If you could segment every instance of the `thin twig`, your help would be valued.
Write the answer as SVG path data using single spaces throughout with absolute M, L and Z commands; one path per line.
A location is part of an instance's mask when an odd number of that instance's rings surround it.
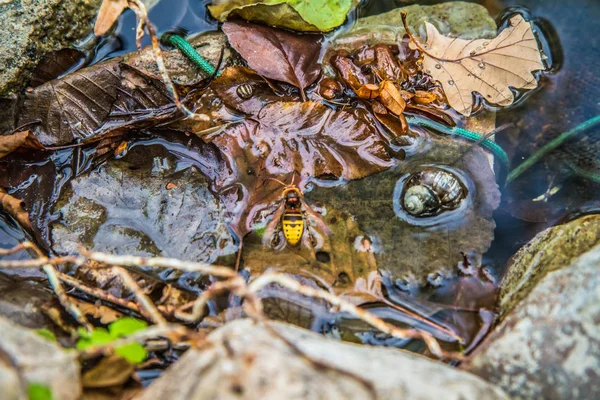
M 46 275 L 50 284 L 58 298 L 59 301 L 69 314 L 73 316 L 79 324 L 83 326 L 90 332 L 93 328 L 93 327 L 87 320 L 85 316 L 77 306 L 70 301 L 57 275 L 58 272 L 50 261 L 51 259 L 45 256 L 38 246 L 31 242 L 25 242 L 14 247 L 7 252 L 13 251 L 13 253 L 28 249 L 32 250 L 37 254 L 38 258 L 37 260 L 23 260 L 26 261 L 40 261 L 42 269 Z M 5 261 L 0 261 L 0 269 L 2 265 Z M 10 261 L 5 262 L 10 264 Z
M 144 29 L 145 27 L 151 40 L 154 56 L 161 78 L 174 102 L 177 107 L 186 117 L 196 121 L 206 122 L 211 120 L 208 115 L 195 113 L 187 108 L 180 100 L 180 98 L 166 68 L 155 27 L 149 19 L 145 5 L 139 0 L 128 0 L 129 6 L 135 13 L 138 19 L 136 31 L 136 41 L 138 48 L 141 48 L 141 40 L 144 35 Z
M 132 291 L 139 303 L 140 311 L 145 311 L 145 314 L 156 324 L 160 326 L 168 324 L 167 322 L 148 296 L 143 292 L 139 286 L 127 271 L 121 267 L 113 267 L 113 271 L 120 277 L 125 287 Z
M 337 307 L 342 312 L 346 312 L 362 320 L 377 329 L 389 335 L 403 339 L 411 338 L 423 340 L 431 352 L 431 353 L 440 358 L 446 357 L 455 358 L 460 356 L 457 354 L 449 354 L 443 351 L 437 341 L 430 333 L 411 329 L 401 329 L 387 323 L 378 317 L 358 307 L 351 303 L 323 290 L 318 289 L 300 284 L 295 280 L 285 275 L 271 273 L 267 273 L 258 277 L 248 285 L 248 293 L 256 293 L 266 286 L 274 283 L 308 297 L 316 298 L 324 300 Z
M 137 304 L 131 301 L 117 297 L 109 293 L 102 289 L 90 287 L 76 279 L 68 275 L 58 272 L 58 276 L 61 281 L 74 288 L 90 296 L 108 302 L 135 312 L 141 314 L 140 310 Z

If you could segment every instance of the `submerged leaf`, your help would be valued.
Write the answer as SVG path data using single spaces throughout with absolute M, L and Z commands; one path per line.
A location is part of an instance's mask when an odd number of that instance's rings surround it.
M 237 15 L 247 20 L 261 22 L 273 26 L 301 31 L 307 31 L 311 32 L 318 31 L 328 32 L 344 23 L 346 17 L 352 6 L 352 0 L 262 0 L 215 0 L 208 7 L 212 16 L 220 21 L 226 21 L 230 15 Z
M 31 231 L 32 229 L 31 223 L 29 218 L 29 214 L 23 208 L 24 202 L 8 194 L 4 189 L 0 188 L 0 205 L 3 210 L 17 220 L 22 227 L 27 229 Z
M 304 89 L 316 81 L 321 73 L 321 68 L 318 62 L 320 52 L 322 35 L 306 35 L 300 36 L 281 30 L 244 22 L 226 22 L 223 26 L 223 30 L 227 36 L 231 45 L 241 54 L 251 68 L 264 77 L 289 83 L 300 89 L 303 96 Z
M 510 26 L 505 29 L 493 40 L 481 39 L 471 41 L 457 38 L 452 38 L 441 35 L 434 25 L 426 22 L 427 38 L 426 44 L 417 38 L 413 38 L 410 44 L 411 48 L 420 50 L 423 55 L 423 70 L 441 83 L 450 106 L 460 113 L 467 116 L 471 114 L 474 102 L 473 92 L 479 92 L 488 103 L 506 107 L 514 102 L 514 95 L 511 89 L 532 89 L 537 87 L 537 79 L 531 72 L 544 69 L 539 48 L 530 23 L 524 20 L 519 14 L 510 19 Z
M 268 82 L 262 77 L 253 71 L 245 67 L 239 66 L 234 66 L 228 68 L 218 77 L 211 83 L 211 87 L 223 101 L 226 106 L 249 115 L 256 115 L 267 104 L 271 102 L 282 101 L 290 101 L 299 100 L 298 96 L 294 96 L 286 94 L 280 95 L 276 93 Z
M 279 102 L 266 105 L 256 117 L 229 126 L 221 134 L 207 139 L 218 146 L 226 159 L 230 170 L 235 171 L 220 187 L 222 192 L 233 188 L 238 194 L 233 196 L 232 206 L 237 209 L 244 208 L 244 212 L 235 214 L 234 228 L 242 235 L 251 230 L 257 216 L 281 194 L 282 186 L 268 178 L 275 178 L 289 183 L 293 174 L 299 175 L 302 181 L 312 177 L 329 180 L 344 179 L 349 180 L 358 179 L 386 169 L 394 165 L 375 126 L 348 111 L 334 111 L 320 103 L 310 102 Z
M 372 251 L 375 255 L 379 271 L 389 271 L 394 279 L 404 279 L 410 284 L 423 285 L 428 279 L 456 274 L 458 267 L 466 269 L 467 265 L 476 268 L 480 266 L 481 256 L 489 247 L 494 236 L 495 225 L 492 214 L 500 202 L 500 195 L 487 155 L 478 146 L 468 151 L 470 145 L 454 139 L 431 137 L 428 143 L 428 151 L 415 154 L 393 168 L 365 179 L 353 181 L 341 187 L 316 189 L 306 194 L 306 200 L 310 205 L 320 201 L 326 209 L 340 209 L 353 216 L 359 228 L 372 242 Z M 403 206 L 404 194 L 410 177 L 433 166 L 438 167 L 452 173 L 464 186 L 468 192 L 458 208 L 433 216 L 415 216 L 408 213 Z M 438 188 L 441 194 L 446 192 Z

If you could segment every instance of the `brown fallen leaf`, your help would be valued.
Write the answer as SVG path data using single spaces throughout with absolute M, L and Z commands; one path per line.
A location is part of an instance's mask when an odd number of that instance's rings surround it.
M 29 214 L 23 208 L 24 202 L 8 194 L 4 189 L 0 188 L 0 205 L 4 211 L 13 217 L 23 227 L 31 231 L 32 229 L 31 223 L 29 218 Z
M 302 96 L 305 101 L 304 89 L 316 81 L 322 71 L 318 61 L 320 53 L 322 36 L 313 34 L 299 35 L 274 28 L 245 22 L 225 22 L 222 29 L 227 36 L 231 45 L 247 62 L 248 66 L 264 77 L 289 83 L 299 88 Z
M 44 149 L 44 148 L 29 130 L 19 132 L 9 135 L 0 136 L 0 159 L 19 148 Z
M 410 48 L 419 50 L 423 56 L 423 70 L 441 83 L 450 106 L 463 115 L 470 116 L 474 103 L 473 92 L 480 93 L 488 103 L 506 107 L 514 102 L 514 95 L 511 89 L 532 89 L 537 87 L 537 79 L 531 72 L 545 69 L 540 52 L 530 23 L 524 20 L 519 14 L 510 19 L 510 26 L 505 29 L 494 39 L 462 40 L 464 39 L 446 37 L 440 34 L 433 24 L 426 23 L 427 39 L 426 43 L 410 34 Z M 407 20 L 403 14 L 405 25 Z
M 107 325 L 123 317 L 123 313 L 101 304 L 97 304 L 81 301 L 74 298 L 72 300 L 79 310 L 87 316 L 92 317 L 100 321 L 101 324 Z
M 230 176 L 220 175 L 216 186 L 226 207 L 232 210 L 232 228 L 241 236 L 249 232 L 265 210 L 281 195 L 282 187 L 274 178 L 287 183 L 296 175 L 296 184 L 301 188 L 310 177 L 325 180 L 343 179 L 348 180 L 359 179 L 390 168 L 395 162 L 386 149 L 384 140 L 370 121 L 361 119 L 351 111 L 335 111 L 320 103 L 314 102 L 276 102 L 267 105 L 255 116 L 226 127 L 221 134 L 204 138 L 218 147 L 227 165 L 224 171 L 232 171 Z M 225 198 L 226 193 L 231 201 Z
M 135 366 L 126 360 L 117 355 L 113 354 L 104 358 L 93 368 L 83 374 L 82 383 L 85 388 L 104 388 L 122 385 L 128 381 L 135 370 Z
M 94 33 L 96 36 L 100 36 L 106 33 L 114 24 L 123 11 L 129 7 L 127 0 L 103 0 L 95 23 L 94 29 Z
M 398 89 L 393 82 L 389 81 L 383 81 L 380 85 L 380 91 L 379 95 L 381 103 L 392 113 L 399 116 L 403 113 L 406 106 L 406 103 L 402 97 Z
M 374 99 L 380 96 L 380 89 L 378 85 L 372 84 L 365 84 L 356 89 L 355 92 L 358 97 L 364 99 Z
M 248 68 L 241 66 L 232 66 L 224 70 L 222 74 L 213 81 L 210 86 L 223 101 L 226 106 L 233 109 L 249 115 L 256 115 L 266 104 L 277 101 L 295 101 L 300 100 L 298 96 L 286 93 L 276 93 L 270 85 L 268 81 L 255 72 Z
M 421 105 L 426 105 L 431 103 L 437 100 L 437 97 L 435 93 L 425 91 L 417 90 L 414 95 L 413 98 L 414 102 Z

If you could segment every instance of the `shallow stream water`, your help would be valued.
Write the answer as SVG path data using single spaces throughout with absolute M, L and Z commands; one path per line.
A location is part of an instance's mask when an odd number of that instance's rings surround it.
M 402 165 L 364 179 L 341 185 L 316 185 L 307 191 L 307 201 L 328 211 L 324 218 L 334 225 L 339 220 L 356 222 L 375 254 L 378 267 L 382 270 L 385 296 L 393 303 L 427 317 L 419 322 L 405 312 L 381 302 L 372 302 L 366 308 L 389 321 L 429 329 L 427 324 L 432 321 L 463 337 L 467 350 L 479 341 L 493 321 L 496 289 L 510 257 L 541 229 L 583 214 L 600 210 L 600 184 L 576 172 L 583 169 L 598 175 L 600 171 L 600 130 L 596 129 L 576 137 L 554 152 L 517 180 L 504 186 L 499 176 L 502 201 L 491 218 L 462 210 L 453 215 L 461 221 L 446 220 L 426 224 L 401 215 L 394 200 L 403 189 L 397 186 L 411 170 L 411 164 Z M 73 242 L 55 243 L 54 251 L 69 252 L 76 241 L 103 251 L 132 252 L 147 254 L 159 252 L 167 256 L 233 264 L 239 238 L 215 217 L 203 225 L 188 226 L 170 231 L 176 224 L 169 217 L 193 219 L 195 206 L 219 215 L 221 210 L 213 204 L 209 190 L 201 196 L 194 192 L 175 199 L 164 190 L 165 185 L 176 184 L 183 174 L 198 174 L 191 179 L 207 186 L 201 174 L 212 168 L 207 162 L 207 151 L 198 139 L 149 134 L 129 146 L 127 152 L 106 163 L 92 162 L 92 152 L 79 148 L 56 151 L 49 159 L 31 160 L 17 167 L 12 163 L 9 175 L 0 178 L 2 185 L 37 211 L 41 237 L 48 239 L 54 226 L 62 226 Z M 496 125 L 513 124 L 495 137 L 508 154 L 513 168 L 551 138 L 600 113 L 598 76 L 600 72 L 600 39 L 594 34 L 600 14 L 600 5 L 595 1 L 487 0 L 482 2 L 501 25 L 508 11 L 517 11 L 532 17 L 546 39 L 542 44 L 552 66 L 550 72 L 541 77 L 541 88 L 522 96 L 511 108 L 497 110 Z M 334 315 L 292 298 L 285 307 L 275 303 L 273 312 L 283 318 L 296 319 L 301 325 L 352 341 L 422 350 L 421 343 L 401 341 L 380 335 L 346 315 Z M 180 26 L 193 33 L 217 29 L 218 24 L 207 15 L 206 2 L 162 0 L 148 14 L 161 33 Z M 91 39 L 82 44 L 88 65 L 135 50 L 135 16 L 129 11 L 122 15 L 113 34 L 97 44 Z M 471 185 L 472 204 L 493 202 L 494 195 L 478 179 L 467 161 L 484 155 L 478 149 L 455 166 L 457 175 L 466 174 Z M 98 181 L 94 201 L 109 210 L 104 216 L 95 205 L 81 203 L 78 211 L 58 200 L 67 190 L 89 194 L 89 182 L 78 177 L 93 170 Z M 107 220 L 96 237 L 84 237 L 64 221 L 79 212 Z M 343 29 L 352 26 L 356 17 L 376 14 L 416 2 L 372 1 L 364 4 Z M 0 221 L 0 247 L 10 247 L 22 240 L 25 235 L 4 215 Z M 164 274 L 159 277 L 186 290 L 197 292 L 205 287 L 189 277 Z M 443 267 L 478 263 L 481 256 L 481 269 L 476 273 L 442 274 Z M 335 247 L 331 252 L 319 252 L 316 257 L 323 266 L 336 261 Z M 155 177 L 156 185 L 136 186 L 135 175 Z M 473 254 L 461 254 L 459 243 L 483 241 L 481 246 L 473 244 Z M 352 272 L 335 270 L 335 285 L 352 276 Z M 247 262 L 252 263 L 253 247 L 261 244 L 249 236 Z M 202 246 L 213 246 L 218 241 L 219 253 L 206 256 Z M 435 166 L 439 160 L 425 158 L 410 162 Z M 396 264 L 405 272 L 408 264 L 411 278 L 394 272 Z M 440 265 L 420 273 L 419 265 Z M 429 239 L 429 232 L 444 230 L 448 236 L 433 235 Z M 131 204 L 139 204 L 140 213 L 131 213 Z M 448 149 L 454 145 L 441 141 L 435 145 Z M 182 242 L 203 244 L 196 248 L 183 246 Z M 416 274 L 420 283 L 414 286 L 411 281 Z M 453 150 L 460 157 L 465 147 Z M 440 339 L 453 342 L 438 331 Z M 26 190 L 35 183 L 39 190 Z M 399 222 L 394 218 L 405 218 L 409 223 Z M 103 192 L 109 186 L 113 193 Z M 439 3 L 424 1 L 416 4 Z

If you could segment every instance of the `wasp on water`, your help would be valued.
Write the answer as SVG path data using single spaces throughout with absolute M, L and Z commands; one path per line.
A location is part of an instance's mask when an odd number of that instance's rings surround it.
M 317 243 L 311 229 L 307 216 L 311 216 L 318 226 L 320 231 L 327 234 L 331 234 L 331 232 L 324 223 L 320 214 L 315 211 L 305 202 L 303 193 L 293 182 L 293 177 L 291 184 L 286 184 L 274 178 L 268 178 L 281 184 L 284 188 L 280 201 L 280 205 L 275 212 L 270 223 L 267 226 L 266 233 L 273 232 L 272 236 L 268 235 L 267 237 L 272 237 L 271 242 L 271 247 L 276 247 L 279 245 L 280 235 L 283 231 L 283 236 L 288 244 L 292 246 L 298 245 L 301 241 L 305 232 L 312 247 L 316 247 Z

